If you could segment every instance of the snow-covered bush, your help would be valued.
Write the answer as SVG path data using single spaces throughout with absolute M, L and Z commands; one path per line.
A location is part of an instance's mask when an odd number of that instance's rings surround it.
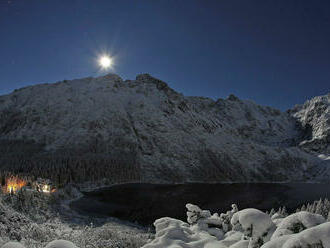
M 18 191 L 17 194 L 11 195 L 8 194 L 2 195 L 1 199 L 3 200 L 3 203 L 12 208 L 18 213 L 20 213 L 21 217 L 24 218 L 28 217 L 28 218 L 32 219 L 37 222 L 44 222 L 48 219 L 53 217 L 52 212 L 52 207 L 54 206 L 54 202 L 53 195 L 47 194 L 42 194 L 38 192 L 23 190 Z
M 325 220 L 323 216 L 316 214 L 314 214 L 304 211 L 296 213 L 295 213 L 283 219 L 270 239 L 274 239 L 283 235 L 298 233 L 308 228 L 321 224 L 325 222 Z
M 187 211 L 187 222 L 192 225 L 197 229 L 206 231 L 220 239 L 223 235 L 225 233 L 231 230 L 232 228 L 230 221 L 232 217 L 238 210 L 237 205 L 232 203 L 232 210 L 225 213 L 220 213 L 222 214 L 215 213 L 211 215 L 210 211 L 201 209 L 196 205 L 190 204 L 186 204 Z
M 284 218 L 285 217 L 289 216 L 288 215 L 287 211 L 285 206 L 281 207 L 280 207 L 276 213 Z
M 182 221 L 167 217 L 156 220 L 154 224 L 156 229 L 155 239 L 151 242 L 142 247 L 145 248 L 149 248 L 180 247 L 203 247 L 207 244 L 217 240 L 216 237 L 210 235 L 206 232 L 202 231 L 198 232 L 194 232 L 190 227 L 189 224 Z
M 238 241 L 237 243 L 235 243 L 228 248 L 249 248 L 250 241 L 248 240 L 242 240 Z
M 63 239 L 69 240 L 79 247 L 95 247 L 99 248 L 104 247 L 104 248 L 113 247 L 138 248 L 142 247 L 148 240 L 154 236 L 136 227 L 127 226 L 117 223 L 107 223 L 99 227 L 95 227 L 87 226 L 84 228 L 69 231 L 66 235 L 62 236 Z
M 72 243 L 72 242 L 64 240 L 54 240 L 47 244 L 45 248 L 77 248 L 77 246 Z
M 217 213 L 211 215 L 210 211 L 206 210 L 202 210 L 196 205 L 191 204 L 187 204 L 186 207 L 188 211 L 187 212 L 187 219 L 188 223 L 191 225 L 192 230 L 199 231 L 204 231 L 218 238 L 218 239 L 222 239 L 224 234 L 223 227 L 223 222 Z
M 271 211 L 271 214 L 267 214 L 259 210 L 251 208 L 238 211 L 236 205 L 233 205 L 233 210 L 228 212 L 222 216 L 230 217 L 230 231 L 224 231 L 223 226 L 224 222 L 224 218 L 216 214 L 211 215 L 210 211 L 204 210 L 195 205 L 187 204 L 187 223 L 182 221 L 166 217 L 155 221 L 156 232 L 155 239 L 143 246 L 143 248 L 161 248 L 165 247 L 178 248 L 330 248 L 330 222 L 326 222 L 325 218 L 321 215 L 304 211 L 297 212 L 286 217 L 287 213 L 284 207 L 279 209 L 279 211 Z M 212 228 L 216 228 L 222 231 L 223 235 L 215 235 L 211 232 Z M 319 205 L 319 209 L 325 205 L 317 204 L 315 206 Z
M 216 213 L 212 215 L 209 210 L 203 210 L 196 205 L 190 204 L 186 204 L 187 212 L 187 223 L 182 221 L 166 217 L 159 219 L 154 222 L 156 229 L 155 239 L 142 247 L 145 248 L 176 247 L 191 247 L 224 248 L 236 243 L 242 239 L 243 233 L 234 231 L 231 231 L 231 225 L 230 221 L 232 217 L 239 210 L 235 204 L 232 205 L 232 210 L 220 215 Z
M 211 215 L 210 211 L 206 210 L 202 210 L 196 205 L 195 205 L 188 203 L 187 205 L 186 203 L 187 213 L 187 222 L 192 225 L 195 224 L 197 224 L 199 220 L 204 219 L 211 217 Z
M 236 204 L 233 204 L 231 205 L 232 209 L 231 211 L 227 211 L 226 213 L 222 213 L 220 214 L 220 218 L 222 221 L 223 230 L 226 232 L 232 229 L 231 220 L 233 215 L 238 212 L 238 208 Z
M 49 212 L 40 211 L 39 207 L 43 205 L 42 201 L 48 199 L 41 197 L 34 198 L 37 204 L 32 209 L 32 213 L 40 214 L 40 217 L 34 217 L 24 212 L 19 212 L 12 207 L 16 199 L 15 195 L 4 200 L 4 196 L 0 197 L 0 247 L 5 244 L 11 241 L 19 241 L 20 244 L 28 248 L 44 248 L 50 241 L 62 239 L 72 242 L 77 247 L 83 248 L 85 247 L 110 248 L 114 247 L 139 248 L 145 244 L 153 235 L 143 229 L 133 226 L 110 220 L 105 224 L 94 227 L 87 226 L 80 224 L 67 223 L 62 220 L 60 216 L 58 217 L 48 209 Z
M 297 234 L 290 234 L 292 235 L 287 235 L 281 236 L 275 239 L 269 241 L 260 247 L 263 248 L 282 248 L 285 242 L 287 241 L 295 235 Z
M 21 243 L 17 242 L 8 242 L 1 247 L 2 248 L 25 248 Z
M 245 209 L 238 212 L 234 214 L 231 220 L 232 225 L 234 230 L 243 232 L 247 238 L 252 238 L 256 244 L 261 245 L 270 240 L 271 236 L 276 228 L 275 224 L 272 221 L 269 215 L 257 209 L 249 208 L 250 209 Z
M 165 247 L 182 248 L 330 248 L 330 222 L 324 223 L 325 219 L 320 215 L 304 212 L 295 213 L 284 218 L 286 211 L 273 213 L 271 217 L 267 214 L 257 209 L 245 209 L 238 212 L 236 205 L 232 211 L 226 213 L 227 216 L 231 216 L 230 223 L 231 230 L 226 232 L 223 229 L 223 220 L 220 216 L 215 214 L 211 215 L 209 211 L 203 210 L 195 205 L 187 204 L 188 213 L 187 211 L 188 223 L 168 217 L 162 218 L 155 221 L 156 232 L 155 239 L 143 246 L 143 248 L 161 248 Z M 224 235 L 218 236 L 211 232 L 212 228 L 216 228 L 222 231 Z M 278 221 L 278 228 L 275 224 L 274 221 Z
M 237 243 L 238 242 L 239 242 L 244 238 L 244 234 L 242 232 L 236 231 L 230 231 L 226 233 L 224 239 L 219 242 L 220 244 L 225 246 L 228 247 Z
M 273 213 L 275 214 L 271 215 L 271 218 L 275 225 L 278 227 L 284 218 L 281 214 L 277 213 Z
M 30 226 L 29 230 L 31 238 L 35 240 L 46 241 L 48 238 L 48 232 L 44 229 L 40 228 L 40 226 L 35 223 L 32 223 Z

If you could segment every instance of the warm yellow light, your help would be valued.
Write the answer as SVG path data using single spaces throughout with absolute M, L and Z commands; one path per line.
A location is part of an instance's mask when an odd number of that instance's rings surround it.
M 48 185 L 44 185 L 42 189 L 43 192 L 48 193 L 50 192 L 50 187 Z
M 109 68 L 110 66 L 111 68 L 112 63 L 112 59 L 108 56 L 102 56 L 99 61 L 100 66 L 105 69 Z
M 26 182 L 18 177 L 13 176 L 11 177 L 6 179 L 6 182 L 5 193 L 11 193 L 11 194 L 15 193 L 20 190 L 20 189 L 26 185 Z

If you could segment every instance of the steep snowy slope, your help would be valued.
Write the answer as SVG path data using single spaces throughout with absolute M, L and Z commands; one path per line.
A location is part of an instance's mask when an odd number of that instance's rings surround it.
M 290 113 L 300 121 L 302 127 L 305 131 L 305 136 L 303 141 L 298 145 L 309 151 L 313 151 L 319 153 L 330 154 L 330 96 L 330 92 L 329 94 L 322 96 L 315 97 L 304 104 L 296 106 Z
M 310 171 L 317 172 L 322 159 L 316 154 L 309 153 L 321 138 L 324 145 L 320 151 L 329 153 L 328 147 L 329 139 L 329 96 L 319 97 L 327 99 L 327 107 L 321 106 L 316 100 L 290 111 L 284 113 L 272 108 L 260 106 L 251 101 L 241 100 L 232 95 L 225 99 L 214 100 L 201 97 L 186 97 L 176 92 L 165 83 L 146 74 L 138 75 L 135 80 L 122 80 L 118 75 L 110 74 L 103 77 L 81 79 L 50 84 L 44 84 L 23 88 L 0 98 L 0 136 L 2 140 L 32 140 L 44 148 L 32 153 L 37 158 L 38 154 L 52 154 L 53 158 L 64 152 L 75 155 L 90 154 L 109 157 L 114 160 L 129 158 L 130 163 L 137 167 L 141 175 L 140 179 L 144 181 L 188 181 L 192 180 L 207 181 L 276 181 L 313 179 Z M 6 168 L 10 168 L 10 158 L 6 158 Z M 312 136 L 306 134 L 306 129 L 312 129 Z M 316 106 L 314 111 L 310 111 L 311 105 Z M 307 144 L 311 147 L 307 150 L 303 149 Z M 322 124 L 319 123 L 318 118 L 322 118 Z M 87 180 L 88 175 L 80 179 Z

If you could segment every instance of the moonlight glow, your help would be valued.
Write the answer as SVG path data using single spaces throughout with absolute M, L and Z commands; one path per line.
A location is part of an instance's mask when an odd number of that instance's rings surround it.
M 102 56 L 99 60 L 99 64 L 103 69 L 107 69 L 107 68 L 111 67 L 112 63 L 112 59 L 108 56 Z

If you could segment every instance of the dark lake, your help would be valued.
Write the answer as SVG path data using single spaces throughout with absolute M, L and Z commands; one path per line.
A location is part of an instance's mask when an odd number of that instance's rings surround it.
M 251 207 L 265 211 L 282 206 L 286 206 L 289 211 L 293 211 L 298 207 L 307 202 L 311 202 L 325 197 L 330 198 L 330 184 L 294 183 L 253 183 L 248 184 L 244 183 L 226 184 L 204 184 L 198 183 L 173 185 L 155 184 L 139 184 L 135 183 L 118 185 L 96 191 L 85 193 L 83 197 L 78 200 L 71 203 L 71 208 L 81 214 L 98 217 L 105 216 L 115 217 L 144 225 L 151 225 L 155 219 L 166 216 L 186 220 L 186 213 L 185 204 L 190 203 L 197 204 L 203 209 L 209 210 L 213 213 L 216 212 L 220 213 L 231 209 L 231 204 L 236 203 L 239 209 Z

